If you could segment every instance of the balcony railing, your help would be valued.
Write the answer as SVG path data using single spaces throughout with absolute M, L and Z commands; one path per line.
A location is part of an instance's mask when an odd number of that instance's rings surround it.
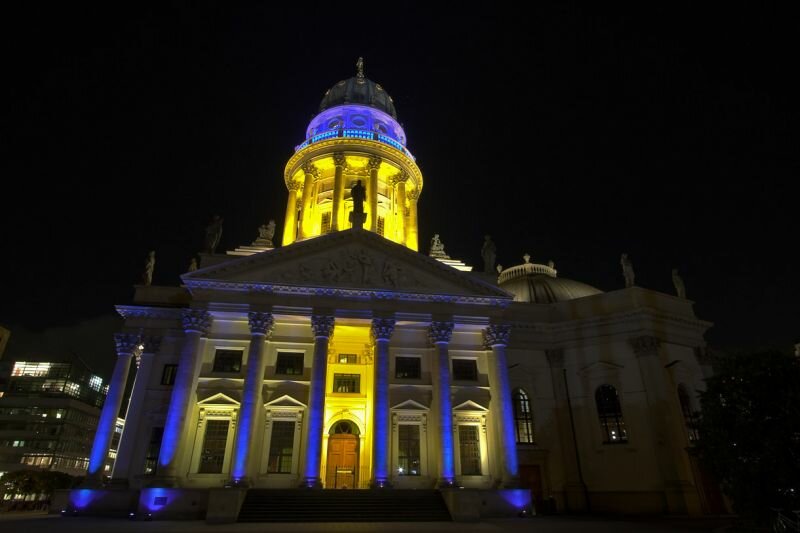
M 295 151 L 299 151 L 311 144 L 335 138 L 353 138 L 376 141 L 391 146 L 404 154 L 413 160 L 415 160 L 414 156 L 398 141 L 380 133 L 366 130 L 354 129 L 339 129 L 335 130 L 331 130 L 316 134 L 299 145 L 295 147 Z

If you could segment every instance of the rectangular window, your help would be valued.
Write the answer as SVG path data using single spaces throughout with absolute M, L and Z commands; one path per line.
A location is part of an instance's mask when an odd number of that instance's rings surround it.
M 304 354 L 300 353 L 283 353 L 279 352 L 277 356 L 276 369 L 276 374 L 283 375 L 295 375 L 302 376 L 304 368 Z
M 238 373 L 241 371 L 242 355 L 242 350 L 217 350 L 215 354 L 213 372 Z
M 398 474 L 404 476 L 420 476 L 420 433 L 418 425 L 403 424 L 398 426 Z
M 331 232 L 331 212 L 322 213 L 321 222 L 321 234 L 325 234 Z
M 478 377 L 477 366 L 477 361 L 470 359 L 452 359 L 453 378 L 454 380 L 477 381 Z
M 295 422 L 280 421 L 278 422 L 272 422 L 272 429 L 268 465 L 268 473 L 291 473 L 294 436 L 296 426 Z
M 334 381 L 333 392 L 342 393 L 360 393 L 360 375 L 356 374 L 334 374 Z
M 377 221 L 377 233 L 382 236 L 384 235 L 385 229 L 385 221 L 384 217 L 380 216 L 378 216 Z
M 206 429 L 199 466 L 199 473 L 221 473 L 225 456 L 229 426 L 229 420 L 208 420 L 206 423 Z
M 163 369 L 161 381 L 161 385 L 174 385 L 174 383 L 177 371 L 177 364 L 166 364 Z
M 396 357 L 395 361 L 396 373 L 396 378 L 401 379 L 419 379 L 421 376 L 421 359 L 418 357 Z
M 153 427 L 151 431 L 151 435 L 149 441 L 145 459 L 144 470 L 144 475 L 154 475 L 156 472 L 159 454 L 163 435 L 163 427 Z
M 458 425 L 460 451 L 461 471 L 461 475 L 482 475 L 481 468 L 480 446 L 478 430 L 478 426 L 468 425 Z
M 341 364 L 357 364 L 358 358 L 357 354 L 338 354 L 338 362 Z

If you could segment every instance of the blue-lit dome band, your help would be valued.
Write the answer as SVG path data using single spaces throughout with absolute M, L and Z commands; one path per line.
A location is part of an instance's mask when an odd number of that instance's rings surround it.
M 314 136 L 294 148 L 296 152 L 312 144 L 322 141 L 338 138 L 352 138 L 376 141 L 386 144 L 400 151 L 413 160 L 415 160 L 414 156 L 403 146 L 395 140 L 383 135 L 377 133 L 361 130 L 344 129 L 340 130 L 328 131 Z

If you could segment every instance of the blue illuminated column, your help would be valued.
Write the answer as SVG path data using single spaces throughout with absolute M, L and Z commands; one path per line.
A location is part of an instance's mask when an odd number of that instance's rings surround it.
M 313 315 L 310 320 L 315 339 L 309 394 L 308 411 L 308 426 L 306 456 L 306 463 L 304 475 L 304 485 L 308 487 L 321 487 L 320 473 L 322 440 L 324 420 L 326 375 L 329 338 L 333 331 L 335 317 L 326 315 Z
M 96 484 L 101 482 L 104 474 L 104 466 L 108 455 L 110 443 L 112 438 L 126 385 L 132 357 L 139 346 L 139 335 L 124 333 L 118 333 L 114 336 L 116 345 L 117 359 L 109 386 L 108 393 L 100 417 L 91 452 L 87 474 L 87 484 Z
M 452 417 L 451 382 L 449 352 L 448 348 L 454 326 L 452 322 L 435 321 L 430 324 L 429 331 L 429 339 L 436 349 L 436 380 L 434 388 L 434 394 L 439 424 L 439 475 L 438 486 L 443 487 L 453 486 L 455 482 L 454 451 Z
M 132 456 L 139 431 L 142 411 L 147 391 L 147 387 L 151 376 L 155 354 L 160 347 L 161 337 L 157 336 L 146 336 L 141 339 L 142 350 L 137 359 L 137 370 L 126 415 L 124 428 L 121 436 L 112 474 L 113 479 L 128 479 Z
M 508 375 L 506 348 L 509 340 L 510 330 L 510 325 L 491 325 L 483 330 L 485 345 L 492 352 L 491 358 L 490 385 L 492 396 L 494 426 L 501 448 L 501 455 L 503 470 L 503 486 L 509 488 L 519 486 L 518 463 L 514 425 L 513 406 Z
M 372 322 L 372 333 L 375 343 L 375 381 L 373 409 L 374 422 L 373 427 L 373 486 L 381 488 L 388 486 L 390 477 L 390 417 L 389 394 L 389 341 L 395 327 L 395 320 L 390 318 L 375 318 Z
M 202 365 L 202 357 L 200 351 L 201 338 L 209 331 L 211 324 L 211 315 L 204 309 L 184 309 L 182 319 L 185 336 L 168 409 L 159 457 L 157 473 L 157 484 L 171 486 L 177 483 L 177 473 L 178 461 L 186 440 L 187 421 L 192 409 L 192 401 L 195 397 L 197 383 Z
M 247 373 L 245 379 L 238 430 L 234 447 L 232 474 L 232 482 L 237 485 L 245 485 L 249 484 L 250 465 L 252 464 L 251 453 L 254 436 L 257 430 L 259 418 L 263 418 L 262 391 L 264 381 L 265 345 L 266 340 L 271 336 L 274 324 L 274 319 L 271 313 L 261 312 L 250 312 L 248 316 L 251 334 L 251 338 L 247 362 Z

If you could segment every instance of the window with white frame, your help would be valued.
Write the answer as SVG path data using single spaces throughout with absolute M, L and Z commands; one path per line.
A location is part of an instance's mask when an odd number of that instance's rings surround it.
M 272 423 L 267 473 L 291 473 L 296 425 L 295 421 L 273 421 Z
M 205 433 L 198 472 L 201 473 L 222 473 L 227 446 L 228 434 L 231 421 L 226 419 L 222 420 L 214 419 L 206 421 Z
M 402 476 L 421 476 L 420 430 L 420 425 L 416 424 L 402 424 L 398 426 L 398 462 L 397 473 Z
M 462 476 L 482 475 L 479 427 L 474 425 L 459 425 L 458 427 L 461 474 Z

